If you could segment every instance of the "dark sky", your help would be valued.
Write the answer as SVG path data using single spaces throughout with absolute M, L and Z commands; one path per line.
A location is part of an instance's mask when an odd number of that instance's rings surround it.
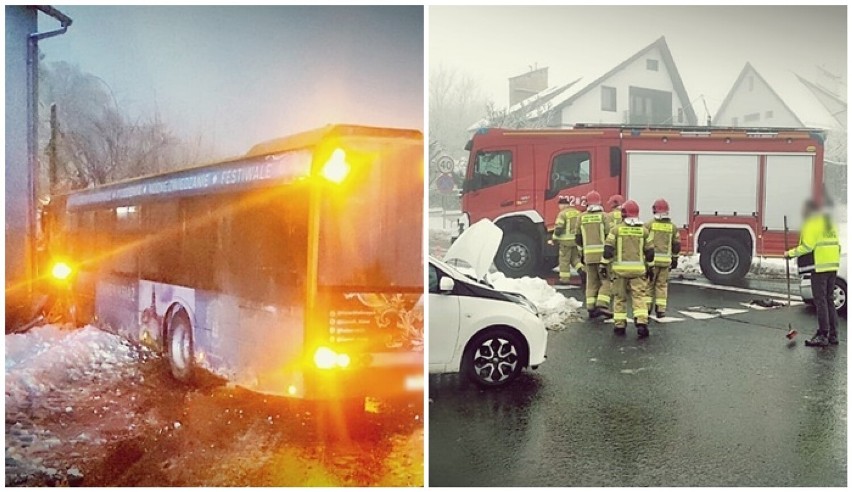
M 718 107 L 748 60 L 788 98 L 782 85 L 795 78 L 788 76 L 794 72 L 813 80 L 820 76 L 816 66 L 822 66 L 836 74 L 847 74 L 847 15 L 845 6 L 565 6 L 543 7 L 460 7 L 442 6 L 430 8 L 430 66 L 442 65 L 464 71 L 480 81 L 483 91 L 501 106 L 508 102 L 508 77 L 525 73 L 530 65 L 549 66 L 551 85 L 566 83 L 580 76 L 588 77 L 602 74 L 660 37 L 665 36 L 690 97 L 694 99 L 703 94 L 712 113 Z M 701 106 L 697 112 L 702 119 L 705 111 Z
M 66 6 L 58 8 L 74 19 L 67 34 L 40 44 L 47 61 L 63 60 L 78 64 L 84 70 L 100 77 L 112 88 L 121 105 L 135 114 L 151 114 L 158 109 L 164 120 L 190 139 L 202 134 L 216 157 L 244 153 L 253 143 L 334 122 L 423 128 L 423 8 L 418 7 L 103 7 Z M 56 23 L 42 14 L 39 27 L 44 31 Z

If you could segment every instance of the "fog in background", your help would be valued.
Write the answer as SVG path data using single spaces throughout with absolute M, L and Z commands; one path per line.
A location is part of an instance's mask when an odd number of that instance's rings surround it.
M 704 95 L 712 117 L 747 61 L 751 62 L 760 73 L 776 70 L 794 71 L 807 78 L 816 78 L 816 66 L 821 66 L 836 74 L 847 74 L 846 6 L 770 6 L 750 7 L 728 6 L 674 6 L 430 7 L 430 71 L 442 66 L 466 72 L 478 82 L 484 95 L 501 107 L 508 105 L 508 78 L 528 71 L 532 66 L 549 67 L 549 85 L 562 85 L 583 75 L 582 85 L 593 81 L 587 77 L 603 74 L 661 36 L 665 36 L 691 100 Z M 703 105 L 698 100 L 694 108 L 700 122 L 707 118 Z
M 101 7 L 65 6 L 59 8 L 74 20 L 66 35 L 40 43 L 44 64 L 64 60 L 101 79 L 110 88 L 122 111 L 141 117 L 158 113 L 164 124 L 182 138 L 204 142 L 205 160 L 245 153 L 255 143 L 332 123 L 349 123 L 423 129 L 423 16 L 421 7 Z M 56 21 L 40 15 L 40 30 L 53 29 Z

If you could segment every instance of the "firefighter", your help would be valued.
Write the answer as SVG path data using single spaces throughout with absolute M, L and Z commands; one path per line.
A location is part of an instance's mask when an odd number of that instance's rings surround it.
M 666 313 L 669 270 L 676 268 L 680 246 L 679 236 L 677 228 L 671 221 L 669 217 L 669 205 L 666 200 L 661 198 L 656 200 L 652 205 L 653 220 L 645 226 L 648 234 L 646 248 L 651 250 L 653 254 L 653 264 L 649 280 L 648 293 L 648 312 L 655 306 L 657 318 L 664 318 Z
M 570 283 L 571 273 L 571 268 L 576 269 L 582 280 L 584 275 L 582 266 L 576 241 L 576 235 L 580 212 L 579 210 L 571 205 L 567 197 L 560 197 L 558 204 L 559 210 L 555 227 L 550 244 L 557 243 L 559 250 L 559 278 L 558 283 L 562 285 L 566 285 Z
M 622 205 L 624 204 L 625 200 L 623 196 L 618 194 L 610 196 L 607 202 L 607 205 L 610 210 L 608 213 L 611 219 L 612 225 L 617 225 L 621 223 L 622 217 Z
M 585 294 L 586 306 L 590 319 L 599 317 L 612 318 L 612 313 L 609 309 L 611 300 L 610 295 L 610 282 L 606 267 L 602 268 L 604 247 L 604 243 L 610 231 L 611 223 L 609 215 L 603 212 L 602 201 L 600 195 L 597 191 L 590 191 L 586 197 L 586 210 L 580 215 L 576 242 L 581 251 L 581 258 L 585 267 L 586 277 Z
M 797 247 L 785 252 L 785 258 L 798 258 L 799 274 L 811 272 L 811 286 L 818 319 L 818 330 L 815 336 L 805 342 L 806 346 L 821 347 L 838 344 L 837 333 L 837 315 L 833 299 L 835 283 L 840 261 L 840 245 L 836 228 L 829 214 L 821 208 L 817 202 L 810 200 L 805 203 L 803 210 L 804 222 L 801 230 L 799 243 Z
M 634 200 L 628 200 L 622 207 L 623 222 L 613 226 L 605 241 L 604 259 L 611 263 L 611 270 L 613 274 L 612 285 L 614 297 L 613 312 L 616 334 L 626 333 L 627 311 L 627 298 L 631 298 L 633 315 L 639 339 L 649 337 L 648 322 L 648 312 L 645 300 L 647 285 L 647 278 L 650 273 L 649 265 L 652 259 L 646 248 L 648 233 L 639 217 L 639 206 Z

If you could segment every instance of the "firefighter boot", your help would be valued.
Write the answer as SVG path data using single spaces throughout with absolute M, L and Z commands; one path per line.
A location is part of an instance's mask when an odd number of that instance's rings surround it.
M 615 325 L 614 328 L 614 333 L 617 335 L 625 335 L 626 333 L 626 325 Z
M 805 345 L 809 347 L 824 347 L 829 345 L 829 341 L 824 335 L 820 334 L 816 334 L 813 338 L 805 341 Z
M 839 343 L 839 341 L 836 335 L 836 334 L 832 335 L 829 335 L 828 339 L 828 343 L 831 345 L 838 345 Z
M 656 316 L 659 320 L 659 318 L 664 318 L 666 314 L 664 309 L 662 309 L 658 306 L 656 309 Z
M 638 338 L 643 339 L 643 338 L 647 338 L 649 335 L 649 330 L 647 324 L 637 324 L 637 330 Z

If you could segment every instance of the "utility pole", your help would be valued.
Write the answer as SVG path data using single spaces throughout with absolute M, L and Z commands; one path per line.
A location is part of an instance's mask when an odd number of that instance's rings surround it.
M 57 107 L 54 102 L 50 107 L 50 140 L 48 146 L 48 164 L 49 190 L 51 195 L 55 192 L 58 180 L 58 156 L 57 152 L 58 140 L 60 133 L 57 112 Z

